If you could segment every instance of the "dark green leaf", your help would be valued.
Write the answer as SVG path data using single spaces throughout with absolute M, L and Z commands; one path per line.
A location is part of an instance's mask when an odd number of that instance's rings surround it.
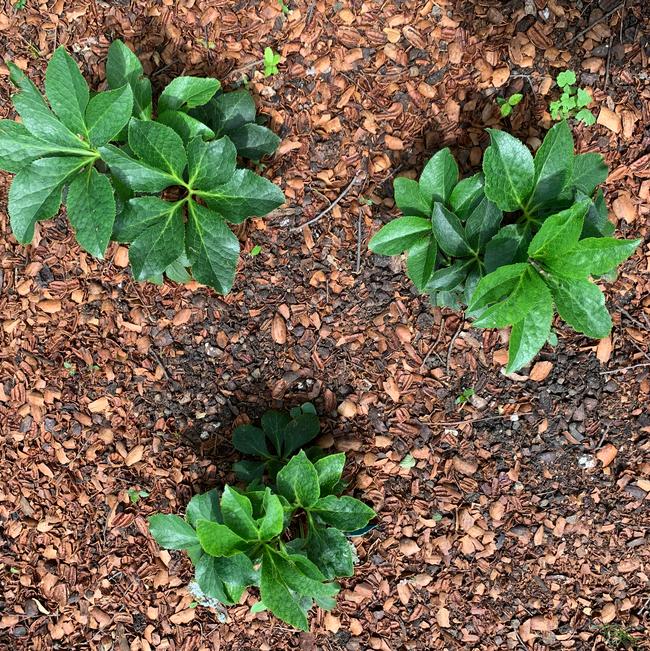
M 284 203 L 285 199 L 281 189 L 268 180 L 259 176 L 249 169 L 237 169 L 225 184 L 217 186 L 205 191 L 199 191 L 197 195 L 205 200 L 209 207 L 223 215 L 226 220 L 233 223 L 240 223 L 250 216 L 263 216 L 270 212 Z
M 148 521 L 150 533 L 161 547 L 168 549 L 186 549 L 197 543 L 197 536 L 193 528 L 184 520 L 176 515 L 169 515 L 157 514 L 149 517 Z
M 492 143 L 485 152 L 483 160 L 483 170 L 485 177 L 485 195 L 502 210 L 509 212 L 524 208 L 533 188 L 535 172 L 533 158 L 527 147 L 520 141 L 505 132 L 492 129 L 488 129 Z
M 503 215 L 500 209 L 492 202 L 487 197 L 483 197 L 470 214 L 465 224 L 465 235 L 470 246 L 477 251 L 483 251 L 488 243 L 499 230 Z
M 443 204 L 436 201 L 433 206 L 432 219 L 432 229 L 436 240 L 440 249 L 449 255 L 457 257 L 466 257 L 474 254 L 467 241 L 464 228 L 456 215 L 445 208 Z
M 210 101 L 214 123 L 212 124 L 208 123 L 215 131 L 219 135 L 223 135 L 240 128 L 245 124 L 250 123 L 255 121 L 256 109 L 254 101 L 250 93 L 245 90 L 239 90 L 222 94 Z
M 368 522 L 376 516 L 375 512 L 368 506 L 359 500 L 349 496 L 336 497 L 331 494 L 320 499 L 309 509 L 311 513 L 318 515 L 325 522 L 343 531 L 353 531 L 361 528 L 368 524 Z
M 315 525 L 310 527 L 306 545 L 306 551 L 310 560 L 317 565 L 326 578 L 331 579 L 343 576 L 352 576 L 354 571 L 354 555 L 353 548 L 345 534 L 334 528 Z
M 263 541 L 269 541 L 281 534 L 284 529 L 284 509 L 278 496 L 272 494 L 268 487 L 265 492 L 263 501 L 264 515 L 258 522 L 259 530 L 259 538 Z
M 593 200 L 590 204 L 584 223 L 581 238 L 609 236 L 613 234 L 615 229 L 613 224 L 609 221 L 608 212 L 602 189 L 598 189 L 595 194 Z M 581 200 L 588 197 L 579 190 L 576 194 L 576 200 Z
M 138 57 L 122 42 L 116 39 L 109 48 L 106 70 L 108 84 L 111 89 L 117 89 L 128 83 L 132 89 L 134 100 L 133 113 L 137 118 L 145 120 L 151 119 L 152 111 L 152 95 L 150 79 L 142 77 L 144 71 Z
M 286 426 L 284 432 L 284 439 L 282 449 L 282 455 L 286 457 L 312 440 L 317 436 L 320 430 L 320 426 L 319 419 L 312 414 L 302 414 L 292 419 Z
M 46 94 L 53 109 L 63 124 L 76 134 L 86 134 L 86 129 L 84 117 L 89 98 L 89 88 L 74 60 L 68 55 L 63 46 L 59 46 L 55 51 L 47 67 L 45 81 Z
M 144 196 L 130 199 L 124 206 L 122 212 L 118 215 L 114 225 L 112 239 L 116 241 L 129 243 L 134 241 L 143 231 L 157 223 L 166 220 L 171 213 L 182 210 L 182 202 L 172 203 L 153 196 Z
M 167 267 L 165 271 L 165 275 L 174 282 L 181 283 L 185 283 L 191 280 L 191 275 L 187 272 L 186 267 L 183 263 L 178 260 L 176 260 Z M 189 261 L 186 265 L 189 266 Z
M 165 88 L 161 94 L 158 101 L 158 112 L 162 113 L 166 111 L 175 111 L 183 108 L 189 109 L 206 104 L 220 88 L 221 84 L 217 79 L 186 76 L 180 76 L 173 79 Z
M 310 507 L 318 501 L 320 494 L 320 489 L 317 472 L 313 465 L 306 456 L 305 452 L 301 450 L 298 454 L 291 458 L 287 465 L 278 472 L 276 480 L 278 492 L 286 498 L 289 502 L 306 508 Z
M 69 187 L 66 199 L 67 216 L 75 231 L 76 239 L 83 249 L 96 257 L 102 259 L 110 240 L 116 213 L 116 209 L 112 186 L 107 176 L 98 173 L 94 167 L 90 167 L 87 171 L 76 176 L 72 181 Z
M 282 447 L 284 439 L 284 431 L 291 419 L 289 415 L 284 412 L 273 410 L 269 410 L 262 415 L 261 424 L 263 429 L 273 444 L 278 456 L 282 455 Z
M 266 436 L 262 430 L 249 424 L 239 425 L 233 432 L 232 437 L 233 446 L 239 451 L 243 453 L 258 456 L 263 458 L 269 456 L 269 451 L 266 442 Z
M 233 605 L 238 603 L 246 587 L 256 584 L 256 575 L 251 560 L 243 553 L 227 557 L 215 557 L 207 555 L 203 555 L 196 567 L 196 580 L 203 593 L 218 600 L 227 605 Z
M 21 70 L 11 61 L 7 61 L 6 64 L 9 70 L 11 82 L 25 94 L 31 96 L 34 101 L 39 102 L 43 107 L 47 106 L 46 101 L 34 83 L 29 79 L 25 73 Z
M 227 135 L 233 142 L 240 156 L 253 160 L 260 160 L 263 156 L 272 154 L 277 148 L 281 141 L 279 137 L 269 129 L 261 125 L 253 123 L 248 123 L 236 129 L 229 131 Z
M 16 173 L 25 167 L 34 160 L 59 153 L 60 148 L 57 144 L 52 144 L 31 135 L 23 125 L 12 120 L 4 120 L 0 121 L 0 169 L 13 173 Z
M 247 543 L 226 525 L 206 520 L 198 520 L 196 524 L 196 534 L 203 550 L 212 556 L 232 556 L 246 549 Z
M 78 157 L 51 157 L 39 159 L 34 161 L 17 173 L 9 189 L 8 208 L 12 232 L 18 241 L 23 244 L 29 243 L 33 238 L 35 222 L 53 217 L 58 212 L 61 202 L 61 190 L 63 185 L 85 165 L 89 164 L 89 159 Z
M 477 262 L 473 259 L 467 260 L 457 260 L 449 266 L 441 268 L 434 272 L 429 281 L 426 291 L 430 292 L 438 290 L 449 291 L 458 287 L 465 279 L 470 270 Z
M 224 524 L 240 537 L 248 541 L 257 540 L 259 536 L 258 528 L 252 516 L 253 512 L 252 505 L 248 497 L 236 491 L 229 486 L 225 486 L 221 499 L 221 510 Z
M 490 273 L 502 266 L 527 261 L 527 249 L 532 237 L 530 228 L 522 224 L 511 224 L 504 227 L 490 240 L 486 246 L 484 261 L 486 272 Z
M 608 169 L 602 156 L 597 153 L 586 153 L 575 156 L 573 171 L 573 175 L 571 179 L 571 184 L 588 196 L 592 195 L 598 185 L 606 181 L 608 174 Z
M 170 186 L 178 184 L 178 180 L 173 176 L 135 159 L 113 145 L 108 144 L 99 148 L 99 152 L 104 162 L 110 167 L 112 174 L 128 187 L 135 192 L 159 192 Z
M 181 138 L 185 144 L 196 138 L 201 138 L 207 140 L 214 138 L 215 134 L 212 130 L 201 122 L 186 113 L 179 111 L 167 111 L 157 116 L 157 121 L 173 129 Z
M 332 493 L 340 482 L 345 464 L 345 453 L 338 453 L 323 457 L 315 462 L 314 466 L 316 470 L 320 487 L 320 496 L 323 497 Z
M 547 289 L 542 299 L 528 310 L 521 320 L 514 324 L 511 330 L 510 336 L 508 362 L 506 369 L 506 373 L 512 373 L 527 365 L 545 344 L 550 333 L 553 314 L 553 303 L 550 291 Z
M 432 207 L 431 201 L 425 198 L 421 192 L 420 185 L 417 181 L 403 177 L 398 177 L 394 182 L 394 196 L 395 202 L 404 215 L 410 215 L 419 216 L 425 218 L 430 218 Z
M 577 331 L 591 338 L 600 339 L 609 335 L 612 325 L 611 318 L 605 306 L 605 298 L 601 290 L 590 281 L 582 279 L 565 279 L 553 276 L 547 276 L 547 282 L 553 295 L 558 312 L 563 319 Z
M 407 258 L 407 272 L 408 276 L 420 292 L 425 292 L 427 284 L 435 268 L 438 251 L 437 243 L 431 231 L 427 235 L 419 240 L 408 249 Z
M 139 120 L 134 118 L 129 122 L 128 131 L 128 140 L 129 146 L 137 156 L 147 164 L 164 172 L 178 179 L 181 178 L 187 162 L 186 152 L 180 136 L 171 128 L 159 123 L 147 120 Z
M 129 84 L 118 89 L 98 93 L 89 101 L 85 114 L 85 118 L 90 142 L 96 147 L 103 145 L 112 140 L 119 134 L 126 125 L 131 117 L 133 105 L 133 95 Z
M 450 208 L 461 220 L 465 220 L 484 197 L 484 178 L 482 173 L 478 173 L 470 177 L 462 180 L 454 187 L 449 200 Z
M 468 312 L 473 312 L 501 300 L 511 294 L 523 276 L 530 266 L 525 263 L 519 263 L 500 267 L 493 272 L 481 279 L 473 295 L 472 302 L 468 307 Z
M 226 184 L 235 172 L 237 152 L 235 146 L 229 138 L 225 136 L 219 139 L 206 142 L 199 138 L 191 140 L 187 148 L 189 180 L 188 184 L 195 190 L 210 190 L 216 186 Z
M 419 180 L 420 189 L 425 200 L 430 203 L 437 202 L 446 203 L 449 199 L 455 185 L 457 185 L 459 173 L 457 164 L 449 149 L 445 148 L 436 153 L 428 162 L 423 170 Z
M 190 525 L 195 526 L 198 520 L 207 520 L 222 523 L 223 521 L 219 504 L 219 492 L 216 488 L 201 494 L 194 495 L 188 504 L 185 516 Z
M 221 294 L 227 294 L 233 284 L 239 252 L 239 242 L 237 238 L 230 230 L 220 215 L 192 201 L 189 204 L 189 218 L 186 235 L 186 244 L 188 255 L 192 264 L 192 274 L 197 281 L 213 288 Z
M 562 255 L 575 247 L 582 231 L 584 219 L 589 207 L 589 200 L 574 204 L 571 208 L 546 218 L 540 229 L 533 238 L 528 248 L 528 256 L 538 259 L 543 259 Z
M 430 220 L 415 216 L 407 216 L 395 219 L 382 227 L 370 240 L 369 247 L 373 252 L 382 255 L 397 255 L 417 244 L 423 237 L 431 233 L 432 226 Z
M 238 479 L 248 484 L 249 486 L 262 479 L 266 465 L 266 461 L 251 461 L 245 460 L 243 461 L 239 461 L 233 464 L 233 469 Z
M 221 563 L 229 561 L 230 559 L 245 555 L 241 554 L 231 557 L 214 557 L 203 553 L 199 545 L 201 553 L 196 561 L 193 561 L 195 565 L 195 580 L 201 590 L 205 595 L 222 603 L 228 605 L 234 605 L 234 602 L 227 593 L 225 586 L 221 578 Z

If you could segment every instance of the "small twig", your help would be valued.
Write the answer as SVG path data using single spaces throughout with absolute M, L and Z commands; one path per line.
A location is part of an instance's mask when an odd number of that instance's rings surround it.
M 450 367 L 451 356 L 453 347 L 456 340 L 463 328 L 465 323 L 465 319 L 463 317 L 459 326 L 452 338 L 449 345 L 447 353 L 446 366 L 446 371 L 448 375 Z
M 604 15 L 597 19 L 586 28 L 574 36 L 563 44 L 562 47 L 565 47 L 572 43 L 579 38 L 584 35 L 588 32 L 596 25 L 609 17 L 619 10 L 625 6 L 625 0 L 613 9 L 606 13 Z
M 650 367 L 650 362 L 646 363 L 640 363 L 632 365 L 622 367 L 610 370 L 602 371 L 601 370 L 600 375 L 605 375 L 614 374 L 619 372 L 623 372 L 629 370 L 642 367 Z
M 431 355 L 438 344 L 441 338 L 445 325 L 445 320 L 442 318 L 440 324 L 436 338 L 428 350 L 420 366 L 420 371 L 423 371 L 426 363 L 428 359 Z M 440 359 L 439 355 L 435 355 Z
M 299 231 L 306 226 L 310 226 L 318 221 L 332 210 L 349 192 L 356 181 L 356 180 L 363 170 L 359 169 L 357 171 L 348 185 L 338 197 L 326 208 L 318 214 L 318 215 L 307 222 L 292 229 L 293 232 Z
M 356 260 L 355 273 L 359 274 L 361 265 L 361 253 L 362 231 L 362 211 L 360 208 L 358 212 L 357 229 L 357 241 Z
M 506 414 L 495 416 L 484 417 L 453 422 L 431 422 L 427 424 L 430 426 L 457 427 L 464 424 L 471 424 L 479 422 L 497 420 L 505 418 L 510 418 L 513 416 L 524 416 L 529 414 L 526 413 L 522 414 Z
M 260 59 L 253 62 L 240 67 L 236 68 L 232 70 L 226 74 L 226 78 L 239 73 L 245 72 L 260 65 L 264 63 L 264 59 Z
M 606 62 L 606 72 L 604 84 L 603 88 L 603 92 L 607 92 L 606 91 L 609 81 L 610 70 L 611 52 L 612 48 L 613 36 L 610 36 L 608 44 L 608 50 Z
M 627 311 L 623 307 L 617 306 L 618 311 L 619 311 L 632 322 L 641 328 L 645 330 L 650 332 L 650 327 L 640 322 Z M 645 313 L 643 316 L 645 317 Z

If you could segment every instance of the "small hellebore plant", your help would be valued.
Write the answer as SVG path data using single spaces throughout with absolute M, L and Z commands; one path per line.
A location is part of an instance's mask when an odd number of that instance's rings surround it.
M 299 629 L 308 630 L 308 612 L 314 604 L 328 610 L 334 607 L 339 587 L 333 580 L 338 577 L 352 576 L 356 557 L 354 548 L 349 539 L 349 535 L 359 535 L 376 514 L 369 506 L 351 496 L 339 496 L 345 460 L 345 453 L 322 456 L 313 463 L 303 450 L 289 459 L 276 473 L 272 486 L 262 487 L 258 479 L 246 491 L 226 485 L 221 494 L 215 489 L 192 498 L 184 516 L 156 514 L 149 518 L 150 533 L 163 548 L 186 550 L 195 568 L 195 581 L 204 597 L 229 605 L 238 603 L 245 589 L 252 586 L 259 589 L 260 600 L 251 608 L 255 612 L 267 609 L 280 619 Z M 268 419 L 266 433 L 286 430 L 287 425 L 301 418 L 298 414 L 296 419 L 272 425 Z M 277 412 L 272 412 L 269 418 L 277 420 Z M 251 432 L 252 439 L 259 439 L 259 434 Z M 309 441 L 309 433 L 299 437 Z M 278 442 L 272 433 L 268 440 Z
M 407 252 L 407 273 L 420 292 L 429 294 L 434 304 L 455 307 L 464 304 L 476 327 L 497 328 L 512 326 L 507 372 L 513 372 L 528 364 L 549 338 L 555 311 L 575 330 L 595 339 L 608 336 L 612 325 L 603 293 L 591 279 L 610 276 L 619 264 L 631 255 L 641 240 L 620 240 L 610 237 L 615 227 L 609 222 L 602 190 L 595 190 L 607 178 L 607 168 L 599 153 L 575 155 L 572 135 L 565 121 L 553 126 L 534 157 L 522 142 L 505 132 L 490 129 L 491 144 L 484 154 L 483 172 L 459 181 L 457 164 L 448 148 L 439 152 L 426 164 L 419 181 L 398 177 L 394 183 L 396 203 L 405 215 L 386 224 L 371 240 L 370 249 L 381 255 L 395 255 Z
M 136 56 L 119 40 L 109 47 L 106 74 L 109 90 L 92 93 L 73 59 L 59 46 L 47 67 L 45 86 L 47 100 L 14 64 L 8 63 L 11 79 L 20 91 L 11 98 L 22 121 L 0 120 L 0 168 L 16 174 L 10 189 L 8 207 L 12 231 L 21 244 L 32 241 L 35 222 L 56 216 L 64 198 L 68 217 L 81 248 L 102 259 L 110 240 L 130 243 L 130 259 L 135 279 L 162 282 L 163 273 L 179 283 L 189 279 L 187 266 L 196 280 L 226 294 L 233 284 L 240 244 L 226 223 L 240 223 L 250 216 L 262 216 L 282 204 L 285 198 L 279 188 L 249 169 L 237 168 L 238 156 L 257 160 L 276 149 L 280 138 L 256 121 L 255 103 L 246 91 L 223 93 L 217 79 L 182 76 L 173 80 L 161 93 L 154 112 L 151 84 Z

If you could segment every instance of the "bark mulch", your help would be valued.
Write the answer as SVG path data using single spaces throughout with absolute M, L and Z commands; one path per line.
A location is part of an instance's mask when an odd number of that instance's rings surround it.
M 284 141 L 264 173 L 285 189 L 287 207 L 241 228 L 242 258 L 234 291 L 225 299 L 199 286 L 134 284 L 128 270 L 126 249 L 113 245 L 104 262 L 80 252 L 63 217 L 41 224 L 31 247 L 16 245 L 5 212 L 9 175 L 0 176 L 0 649 L 148 650 L 249 650 L 582 649 L 649 648 L 650 388 L 649 216 L 650 212 L 650 7 L 645 0 L 573 2 L 568 0 L 484 1 L 289 1 L 286 16 L 278 0 L 27 2 L 21 10 L 5 1 L 0 18 L 0 52 L 42 82 L 45 65 L 56 45 L 66 45 L 96 85 L 101 85 L 107 47 L 114 37 L 133 44 L 159 90 L 176 73 L 213 75 L 232 88 L 246 75 L 260 107 Z M 390 182 L 396 173 L 417 173 L 433 150 L 450 145 L 466 173 L 477 166 L 486 143 L 485 127 L 503 125 L 536 147 L 551 121 L 545 109 L 555 92 L 551 78 L 570 67 L 594 94 L 598 125 L 574 128 L 579 151 L 603 151 L 612 171 L 604 189 L 619 236 L 645 239 L 607 292 L 615 323 L 611 338 L 592 342 L 560 326 L 557 349 L 546 348 L 528 372 L 505 378 L 501 371 L 507 342 L 505 333 L 473 330 L 456 312 L 432 308 L 411 287 L 398 261 L 368 254 L 367 239 L 395 213 Z M 289 406 L 312 399 L 323 415 L 324 443 L 349 453 L 352 489 L 379 511 L 379 527 L 356 543 L 360 562 L 354 579 L 345 580 L 336 611 L 314 613 L 310 634 L 295 633 L 266 615 L 248 613 L 249 594 L 225 615 L 195 605 L 186 588 L 192 567 L 181 553 L 161 551 L 147 534 L 146 515 L 181 510 L 195 493 L 232 479 L 231 426 L 275 406 Z M 285 56 L 278 75 L 264 79 L 259 60 L 266 45 Z M 499 119 L 495 96 L 524 93 L 510 123 Z M 0 117 L 10 117 L 8 69 L 0 64 Z M 329 213 L 301 230 L 348 187 L 348 193 Z M 475 392 L 465 403 L 455 399 L 469 387 Z M 129 491 L 146 492 L 134 502 Z

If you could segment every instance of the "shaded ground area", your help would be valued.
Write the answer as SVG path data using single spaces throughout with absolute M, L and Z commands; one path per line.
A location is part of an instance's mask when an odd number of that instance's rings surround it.
M 99 85 L 108 43 L 119 36 L 134 46 L 159 88 L 174 74 L 209 74 L 236 86 L 243 73 L 283 143 L 264 173 L 284 188 L 288 205 L 265 220 L 253 220 L 238 233 L 246 253 L 259 243 L 263 251 L 255 258 L 243 253 L 234 293 L 223 299 L 200 287 L 137 285 L 130 278 L 124 249 L 113 247 L 102 263 L 80 252 L 63 217 L 39 226 L 33 246 L 21 248 L 10 235 L 5 210 L 9 175 L 1 176 L 0 349 L 0 649 L 243 650 L 554 649 L 649 648 L 650 416 L 648 234 L 650 167 L 649 7 L 643 2 L 390 2 L 291 2 L 285 17 L 278 2 L 55 2 L 40 6 L 28 0 L 25 8 L 0 14 L 2 52 L 39 79 L 56 44 L 65 44 Z M 432 308 L 412 290 L 398 262 L 367 253 L 367 238 L 395 214 L 390 181 L 397 172 L 419 172 L 425 159 L 440 146 L 451 146 L 466 173 L 477 165 L 486 142 L 485 126 L 500 125 L 495 97 L 522 91 L 525 100 L 502 125 L 535 146 L 549 125 L 550 78 L 570 66 L 593 92 L 599 125 L 574 128 L 579 151 L 603 151 L 612 171 L 604 189 L 620 236 L 645 240 L 607 292 L 616 325 L 610 339 L 595 343 L 560 327 L 558 348 L 546 348 L 530 372 L 506 379 L 501 372 L 507 342 L 505 333 L 474 331 L 454 312 Z M 315 613 L 311 634 L 298 634 L 242 605 L 229 610 L 227 623 L 210 610 L 192 607 L 190 562 L 180 553 L 160 551 L 148 535 L 144 518 L 154 511 L 178 512 L 195 492 L 232 480 L 231 424 L 259 416 L 268 406 L 289 406 L 311 398 L 324 416 L 324 441 L 350 453 L 353 488 L 380 512 L 379 527 L 357 544 L 360 563 L 331 614 Z M 267 44 L 286 56 L 279 75 L 264 80 L 255 64 Z M 10 116 L 8 70 L 0 65 L 0 116 Z M 353 181 L 347 198 L 308 229 L 295 228 L 315 217 Z M 466 387 L 476 392 L 466 404 L 455 403 Z M 133 504 L 131 488 L 149 493 Z

